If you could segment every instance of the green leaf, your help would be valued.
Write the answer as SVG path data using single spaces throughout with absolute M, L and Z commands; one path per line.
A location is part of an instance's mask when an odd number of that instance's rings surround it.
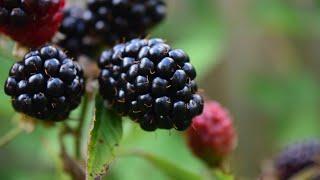
M 91 180 L 96 178 L 105 174 L 108 169 L 109 165 L 112 163 L 115 158 L 114 151 L 117 147 L 121 139 L 122 135 L 122 121 L 121 117 L 116 114 L 112 111 L 104 107 L 103 101 L 100 96 L 96 97 L 95 113 L 94 118 L 92 123 L 92 127 L 90 131 L 88 149 L 88 157 L 86 173 L 87 179 Z
M 172 179 L 195 180 L 197 180 L 202 179 L 200 175 L 194 173 L 186 170 L 167 160 L 150 153 L 145 152 L 141 151 L 136 151 L 131 154 L 138 156 L 139 156 L 143 158 L 148 161 L 162 172 Z

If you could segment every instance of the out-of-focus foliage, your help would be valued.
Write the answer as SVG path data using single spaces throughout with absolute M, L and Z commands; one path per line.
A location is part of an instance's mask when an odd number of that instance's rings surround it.
M 273 124 L 273 133 L 271 134 L 278 144 L 284 144 L 293 143 L 298 140 L 304 140 L 311 137 L 320 138 L 319 127 L 320 129 L 319 118 L 319 113 L 318 109 L 320 98 L 317 93 L 320 91 L 320 85 L 317 80 L 310 75 L 301 73 L 299 76 L 295 75 L 291 75 L 289 79 L 274 77 L 259 77 L 254 80 L 252 90 L 252 94 L 254 99 L 262 110 L 268 114 L 274 121 L 269 122 Z

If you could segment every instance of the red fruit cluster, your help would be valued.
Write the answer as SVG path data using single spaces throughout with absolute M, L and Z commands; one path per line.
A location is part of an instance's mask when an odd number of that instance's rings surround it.
M 203 113 L 201 115 L 194 118 L 191 127 L 188 129 L 187 134 L 188 143 L 190 147 L 194 154 L 212 166 L 218 166 L 227 155 L 234 149 L 236 141 L 236 133 L 230 116 L 227 110 L 222 107 L 218 102 L 212 101 L 208 101 L 210 102 L 205 102 L 204 107 Z
M 54 35 L 57 31 L 59 27 L 62 20 L 63 16 L 62 10 L 65 4 L 65 0 L 11 0 L 13 1 L 5 0 L 0 0 L 0 32 L 10 37 L 21 44 L 30 47 L 37 47 L 42 45 L 51 40 Z

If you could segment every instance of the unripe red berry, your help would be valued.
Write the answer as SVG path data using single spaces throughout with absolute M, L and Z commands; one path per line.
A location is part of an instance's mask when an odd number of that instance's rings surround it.
M 204 105 L 204 109 L 201 115 L 194 118 L 192 124 L 187 132 L 187 138 L 189 146 L 194 154 L 201 159 L 211 166 L 219 166 L 222 162 L 226 156 L 228 156 L 235 147 L 236 141 L 236 133 L 230 116 L 227 110 L 221 106 L 218 102 L 212 101 L 207 101 Z

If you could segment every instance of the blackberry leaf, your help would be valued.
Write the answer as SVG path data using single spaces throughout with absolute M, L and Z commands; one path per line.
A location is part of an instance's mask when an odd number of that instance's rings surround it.
M 92 128 L 90 131 L 88 149 L 88 158 L 87 165 L 86 169 L 87 179 L 92 180 L 102 176 L 106 171 L 108 167 L 113 161 L 115 157 L 114 153 L 114 149 L 117 147 L 122 136 L 122 122 L 121 117 L 112 111 L 104 108 L 103 104 L 103 100 L 98 95 L 96 98 L 96 108 L 94 118 L 92 124 Z

